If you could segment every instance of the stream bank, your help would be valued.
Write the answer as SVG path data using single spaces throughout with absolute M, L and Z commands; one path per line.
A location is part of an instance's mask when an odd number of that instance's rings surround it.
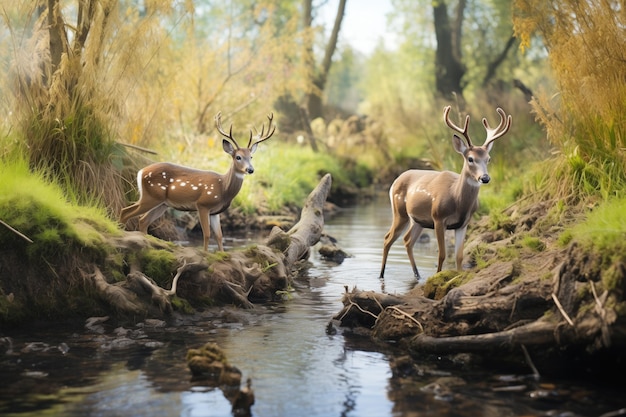
M 315 417 L 340 416 L 406 416 L 423 415 L 461 417 L 481 415 L 597 417 L 624 407 L 623 386 L 612 384 L 606 378 L 581 377 L 576 363 L 571 362 L 571 375 L 553 376 L 540 366 L 541 376 L 537 379 L 519 351 L 514 362 L 498 363 L 496 354 L 485 360 L 466 354 L 437 355 L 427 354 L 409 356 L 403 347 L 338 327 L 336 335 L 327 333 L 328 322 L 342 307 L 341 296 L 346 285 L 398 297 L 423 286 L 424 280 L 415 281 L 402 244 L 392 246 L 385 283 L 378 279 L 383 238 L 390 221 L 388 202 L 384 199 L 346 208 L 325 223 L 325 230 L 350 255 L 341 264 L 322 259 L 316 247 L 311 251 L 308 267 L 295 275 L 292 288 L 284 300 L 254 305 L 255 309 L 243 309 L 230 306 L 212 307 L 191 316 L 175 311 L 170 319 L 121 324 L 112 318 L 87 328 L 85 321 L 49 321 L 2 332 L 13 340 L 13 353 L 0 356 L 0 378 L 6 382 L 0 389 L 0 414 L 25 417 L 47 413 L 67 416 L 132 415 L 136 417 L 203 416 L 231 416 L 230 404 L 220 389 L 193 379 L 184 359 L 187 352 L 213 341 L 224 350 L 231 364 L 242 370 L 242 380 L 251 379 L 256 401 L 251 410 L 254 417 L 305 415 Z M 435 275 L 437 243 L 432 238 L 416 244 L 416 262 L 425 276 Z M 266 240 L 266 233 L 236 240 L 246 246 Z

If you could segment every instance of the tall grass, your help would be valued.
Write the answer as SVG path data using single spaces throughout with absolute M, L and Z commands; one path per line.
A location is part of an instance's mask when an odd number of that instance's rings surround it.
M 545 128 L 549 140 L 557 148 L 556 156 L 545 167 L 545 178 L 541 192 L 542 198 L 564 199 L 573 204 L 598 200 L 604 200 L 623 194 L 626 184 L 626 84 L 623 77 L 626 72 L 626 39 L 623 35 L 624 15 L 617 10 L 617 2 L 590 2 L 546 0 L 515 0 L 516 14 L 515 25 L 517 34 L 526 44 L 535 32 L 541 35 L 549 49 L 549 57 L 559 90 L 558 94 L 539 94 L 533 103 L 537 118 Z

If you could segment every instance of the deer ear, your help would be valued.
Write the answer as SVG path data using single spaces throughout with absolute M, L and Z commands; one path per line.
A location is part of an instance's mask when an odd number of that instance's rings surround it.
M 235 152 L 235 148 L 233 147 L 232 143 L 225 139 L 223 139 L 223 148 L 225 152 L 232 156 L 233 156 Z
M 464 154 L 465 152 L 468 148 L 466 144 L 460 137 L 455 134 L 453 136 L 453 144 L 456 151 L 461 154 Z
M 250 148 L 250 152 L 251 154 L 255 153 L 256 150 L 258 145 L 258 141 L 257 143 L 254 143 Z

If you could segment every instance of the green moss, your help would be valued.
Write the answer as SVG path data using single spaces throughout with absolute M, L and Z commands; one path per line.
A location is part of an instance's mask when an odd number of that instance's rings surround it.
M 191 314 L 195 313 L 195 310 L 188 301 L 184 299 L 177 296 L 173 296 L 171 300 L 171 303 L 174 309 L 181 312 L 185 314 Z
M 178 263 L 176 258 L 172 252 L 168 250 L 150 248 L 141 251 L 138 257 L 139 259 L 141 269 L 147 276 L 151 278 L 159 285 L 163 287 L 171 283 L 173 273 L 176 269 Z
M 0 183 L 0 219 L 16 231 L 0 226 L 0 247 L 9 248 L 21 256 L 25 256 L 34 264 L 42 264 L 47 259 L 58 260 L 77 252 L 88 259 L 102 260 L 111 249 L 107 245 L 103 234 L 117 234 L 121 233 L 116 223 L 107 218 L 105 212 L 96 208 L 79 206 L 68 202 L 59 186 L 47 181 L 41 176 L 31 172 L 24 161 L 18 160 L 0 163 L 0 174 L 4 180 Z
M 424 296 L 437 300 L 442 298 L 451 290 L 467 282 L 471 279 L 472 274 L 465 272 L 460 272 L 453 270 L 445 270 L 431 276 L 425 283 L 423 287 Z
M 602 273 L 602 283 L 605 289 L 609 291 L 617 291 L 621 293 L 626 292 L 626 276 L 624 276 L 624 268 L 625 263 L 621 256 L 616 256 L 613 263 Z

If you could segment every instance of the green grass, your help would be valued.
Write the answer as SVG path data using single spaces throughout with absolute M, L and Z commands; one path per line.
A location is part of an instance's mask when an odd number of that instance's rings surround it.
M 85 247 L 97 248 L 103 239 L 103 232 L 113 234 L 120 233 L 118 226 L 108 218 L 102 209 L 75 205 L 68 203 L 60 187 L 47 181 L 41 176 L 29 171 L 27 164 L 23 159 L 14 161 L 5 161 L 0 167 L 0 174 L 4 180 L 0 184 L 0 219 L 33 241 L 27 245 L 26 252 L 32 256 L 58 255 L 65 250 L 68 250 L 72 243 Z M 6 227 L 0 225 L 0 245 L 25 244 L 26 240 Z
M 626 210 L 626 197 L 614 198 L 605 201 L 592 210 L 584 221 L 576 225 L 565 233 L 559 240 L 563 243 L 567 243 L 572 240 L 579 242 L 585 245 L 592 246 L 601 253 L 626 253 L 626 223 L 624 220 L 624 214 Z
M 310 192 L 316 187 L 321 177 L 327 173 L 332 173 L 334 186 L 341 181 L 348 181 L 337 159 L 324 152 L 315 153 L 308 147 L 277 146 L 269 147 L 262 155 L 260 150 L 254 159 L 255 169 L 254 175 L 246 178 L 241 191 L 234 201 L 234 205 L 241 207 L 247 213 L 253 212 L 259 204 L 263 205 L 271 211 L 276 211 L 285 206 L 293 204 L 301 205 Z

